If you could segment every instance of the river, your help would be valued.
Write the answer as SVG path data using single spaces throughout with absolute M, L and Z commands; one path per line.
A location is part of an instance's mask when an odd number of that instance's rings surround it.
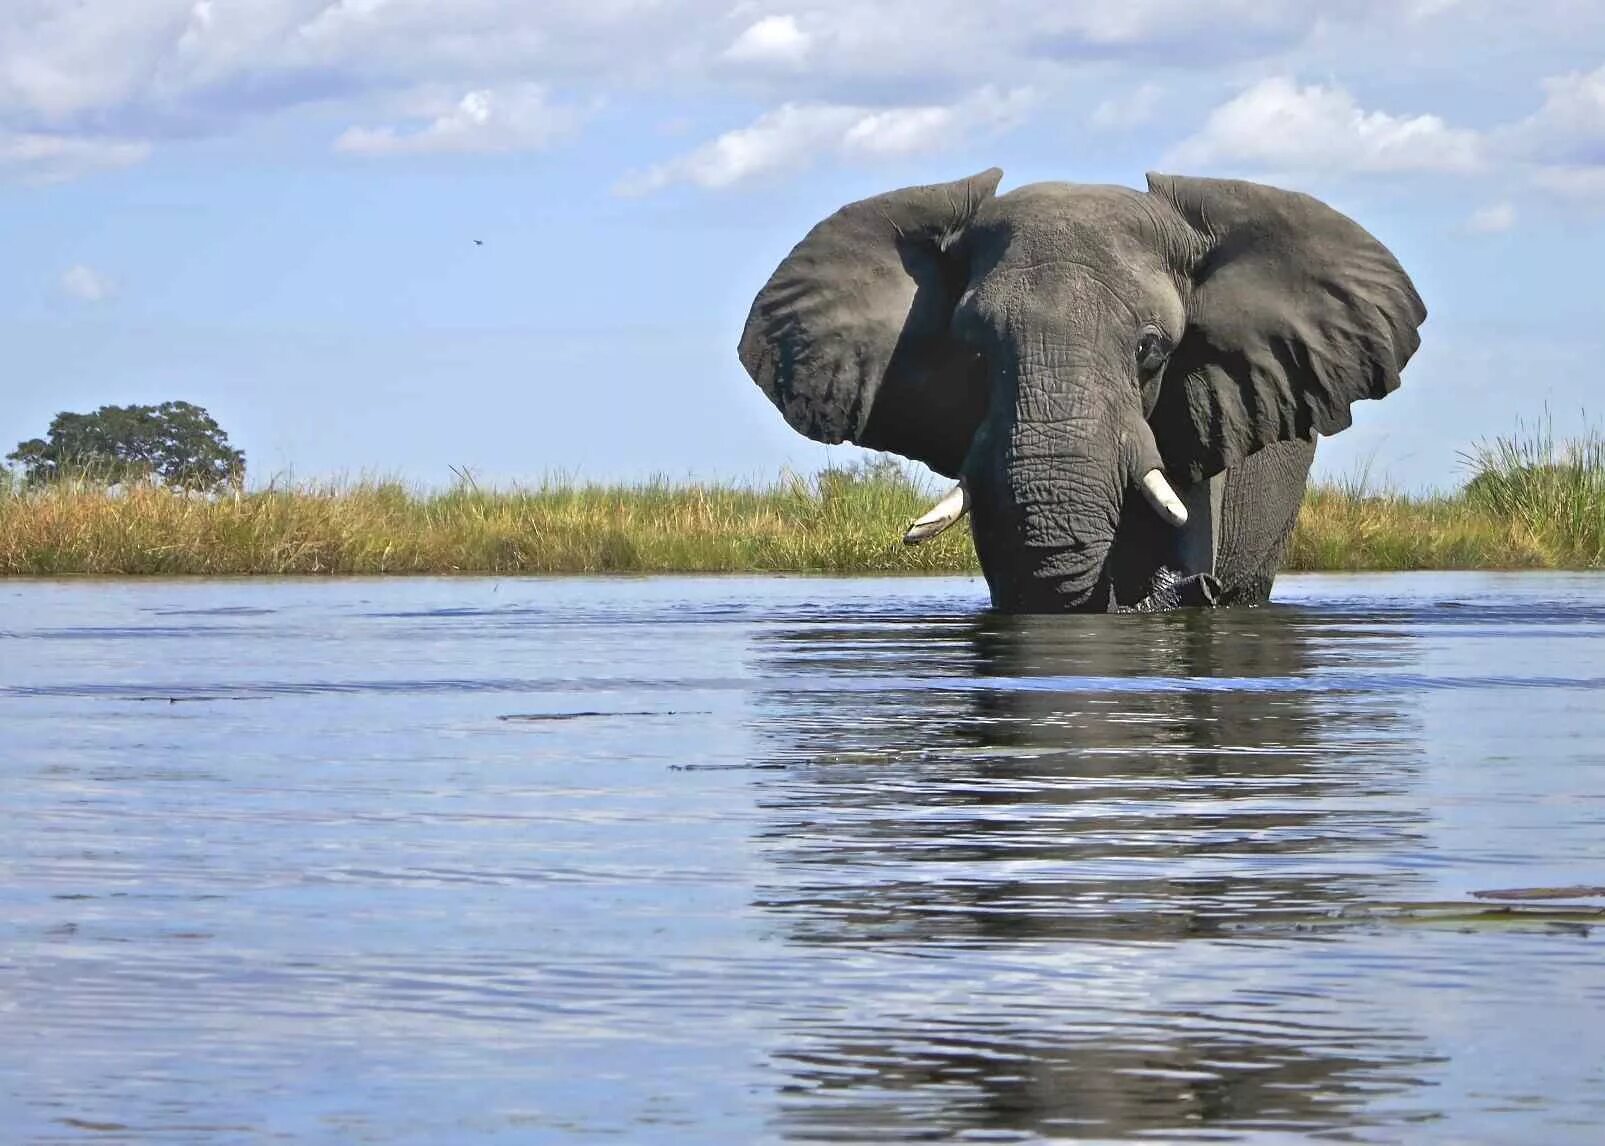
M 1605 1114 L 1605 576 L 1547 575 L 1283 576 L 1271 607 L 1155 616 L 996 618 L 978 579 L 676 578 L 0 582 L 0 1122 L 7 1141 L 762 1142 L 1097 1138 L 1597 1143 Z

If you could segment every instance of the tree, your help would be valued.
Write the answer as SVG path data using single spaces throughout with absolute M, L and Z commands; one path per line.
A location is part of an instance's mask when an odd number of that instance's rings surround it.
M 7 458 L 21 467 L 24 481 L 32 486 L 69 477 L 114 484 L 138 481 L 159 481 L 178 488 L 207 490 L 244 481 L 245 453 L 231 447 L 226 434 L 205 409 L 187 402 L 169 402 L 156 406 L 104 406 L 90 414 L 60 413 L 51 421 L 47 438 L 22 441 Z

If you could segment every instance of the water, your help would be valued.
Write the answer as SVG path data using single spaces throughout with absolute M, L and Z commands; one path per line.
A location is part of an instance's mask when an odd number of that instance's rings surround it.
M 1605 1103 L 1605 577 L 1438 575 L 1283 578 L 1268 609 L 1154 617 L 990 618 L 978 580 L 703 579 L 0 583 L 0 1123 L 5 1141 L 711 1142 L 1333 1137 L 1374 1141 L 1599 1142 Z M 1568 888 L 1550 899 L 1488 900 L 1481 890 Z

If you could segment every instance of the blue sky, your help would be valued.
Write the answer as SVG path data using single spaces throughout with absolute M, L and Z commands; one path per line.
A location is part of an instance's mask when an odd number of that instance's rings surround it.
M 1330 477 L 1360 472 L 1417 489 L 1460 481 L 1460 451 L 1549 411 L 1562 434 L 1605 416 L 1599 368 L 1605 335 L 1605 6 L 1586 0 L 1328 0 L 1106 0 L 978 3 L 848 0 L 7 0 L 0 24 L 0 335 L 9 351 L 0 396 L 0 447 L 41 433 L 56 410 L 182 398 L 207 406 L 248 454 L 254 479 L 383 473 L 438 484 L 462 466 L 487 479 L 688 477 L 762 478 L 852 455 L 795 436 L 743 373 L 733 350 L 752 295 L 805 229 L 846 200 L 1001 165 L 1005 189 L 1045 178 L 1139 186 L 1147 169 L 1252 178 L 1313 192 L 1358 219 L 1398 253 L 1431 308 L 1422 348 L 1395 396 L 1359 407 L 1354 428 L 1323 443 L 1318 468 Z

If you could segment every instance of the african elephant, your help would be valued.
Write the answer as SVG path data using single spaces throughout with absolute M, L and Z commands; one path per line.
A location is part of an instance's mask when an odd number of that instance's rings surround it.
M 912 526 L 905 540 L 922 541 L 967 512 L 995 609 L 1012 612 L 1117 611 L 1266 601 L 1297 515 L 1318 436 L 1348 427 L 1351 402 L 1388 395 L 1417 346 L 1426 310 L 1407 274 L 1384 246 L 1353 221 L 1310 196 L 1246 182 L 1150 174 L 1146 192 L 1110 186 L 1039 182 L 996 195 L 1002 172 L 996 168 L 955 182 L 902 189 L 848 205 L 811 229 L 756 296 L 740 342 L 741 362 L 795 430 L 824 443 L 849 442 L 914 458 L 958 482 L 952 493 Z

